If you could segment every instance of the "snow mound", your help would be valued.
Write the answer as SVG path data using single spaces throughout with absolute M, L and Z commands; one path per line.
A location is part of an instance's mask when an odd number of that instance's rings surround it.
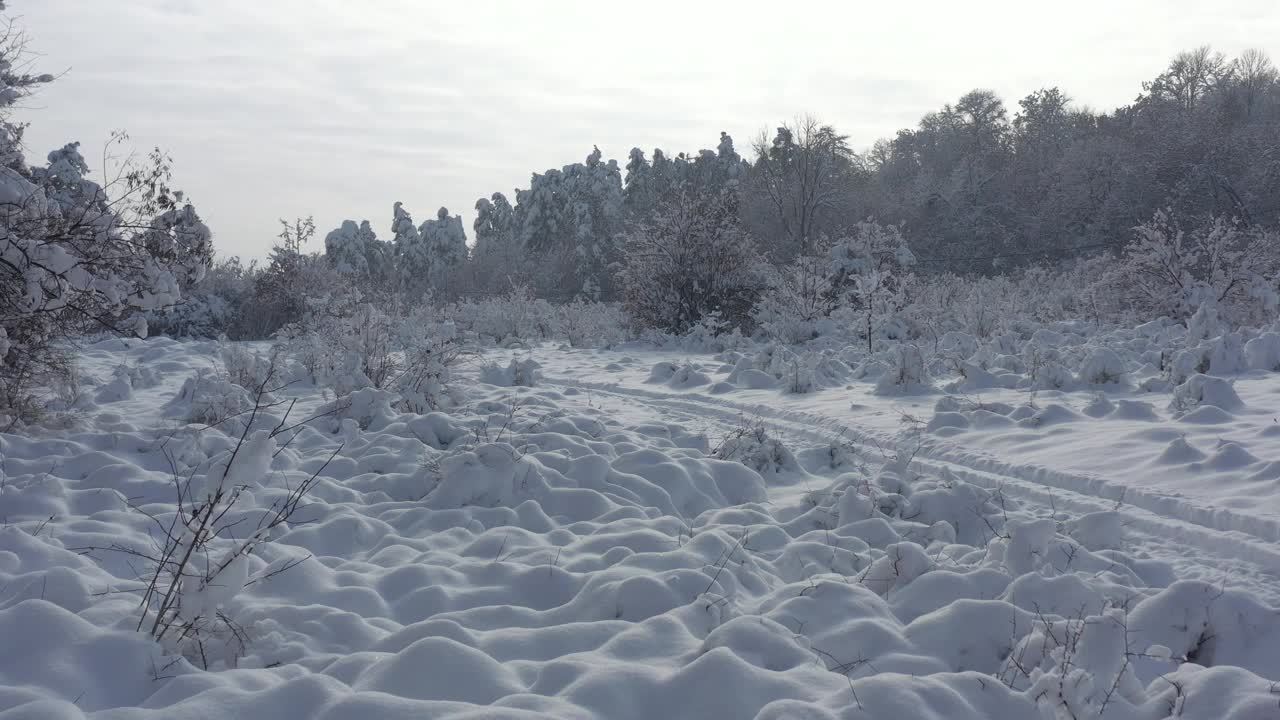
M 240 717 L 612 718 L 900 718 L 1003 720 L 1050 717 L 1167 718 L 1274 717 L 1280 663 L 1279 611 L 1246 592 L 1192 579 L 1173 582 L 1174 568 L 1127 547 L 1127 512 L 1020 504 L 986 475 L 928 457 L 941 433 L 1001 426 L 1035 442 L 1081 427 L 1108 429 L 1111 421 L 1087 421 L 1058 397 L 1037 407 L 945 397 L 936 402 L 932 436 L 898 440 L 866 453 L 855 443 L 837 448 L 802 421 L 736 421 L 724 398 L 645 387 L 643 363 L 632 369 L 643 392 L 661 396 L 650 406 L 563 392 L 551 382 L 518 394 L 489 382 L 459 381 L 463 402 L 446 414 L 401 412 L 395 394 L 367 388 L 336 398 L 303 383 L 282 389 L 275 409 L 252 422 L 180 429 L 201 395 L 243 397 L 244 388 L 215 373 L 213 391 L 199 386 L 191 370 L 217 367 L 217 347 L 156 343 L 154 364 L 173 362 L 153 388 L 138 388 L 115 409 L 58 438 L 2 435 L 0 558 L 0 717 L 83 718 Z M 203 495 L 215 481 L 240 488 L 246 529 L 308 477 L 316 481 L 297 517 L 229 570 L 222 585 L 190 588 L 187 609 L 226 614 L 244 633 L 208 638 L 204 653 L 175 654 L 136 630 L 140 557 L 102 548 L 150 549 L 156 520 L 173 519 L 175 475 L 192 478 Z M 1225 441 L 1197 460 L 1163 427 L 1144 426 L 1173 459 L 1233 473 L 1262 464 L 1242 442 Z M 773 352 L 783 376 L 733 360 L 734 373 L 759 372 L 782 385 L 786 366 L 806 356 Z M 1197 380 L 1196 407 L 1224 401 L 1221 386 Z M 131 352 L 97 348 L 100 378 Z M 1066 332 L 1045 333 L 1037 341 L 1059 351 L 1076 341 Z M 841 376 L 812 354 L 816 386 Z M 959 336 L 950 341 L 960 353 L 974 344 Z M 713 410 L 694 417 L 694 398 Z M 1042 433 L 1015 425 L 1035 420 Z
M 493 364 L 487 364 L 481 368 L 479 379 L 482 382 L 501 387 L 532 387 L 537 384 L 540 374 L 541 365 L 529 357 L 522 360 L 513 358 L 506 367 Z
M 1175 412 L 1186 413 L 1202 406 L 1211 406 L 1225 412 L 1235 411 L 1243 408 L 1243 403 L 1231 383 L 1225 379 L 1196 373 L 1174 389 L 1170 410 Z

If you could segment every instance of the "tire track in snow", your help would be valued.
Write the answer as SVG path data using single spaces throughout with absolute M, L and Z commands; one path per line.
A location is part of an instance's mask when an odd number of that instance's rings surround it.
M 991 489 L 1000 489 L 1009 497 L 1046 508 L 1082 514 L 1121 507 L 1130 541 L 1136 541 L 1180 570 L 1191 567 L 1225 581 L 1230 586 L 1247 577 L 1249 586 L 1275 604 L 1280 598 L 1280 523 L 1216 508 L 1197 507 L 1185 500 L 1117 485 L 1097 477 L 1011 463 L 923 435 L 911 465 L 935 473 L 949 471 L 964 481 Z M 851 425 L 846 419 L 798 410 L 786 410 L 763 404 L 740 403 L 696 393 L 676 393 L 544 375 L 544 384 L 577 388 L 696 417 L 713 419 L 732 427 L 743 417 L 759 417 L 782 435 L 817 443 L 843 442 L 868 455 L 894 447 L 900 438 L 893 434 L 877 433 Z

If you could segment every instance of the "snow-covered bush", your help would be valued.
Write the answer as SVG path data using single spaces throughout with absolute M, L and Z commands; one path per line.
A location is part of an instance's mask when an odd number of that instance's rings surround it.
M 588 302 L 579 298 L 570 303 L 555 306 L 553 328 L 554 337 L 566 339 L 572 347 L 605 347 L 626 340 L 629 334 L 630 319 L 618 304 L 612 303 Z
M 213 426 L 252 409 L 253 401 L 249 391 L 243 386 L 235 382 L 227 375 L 218 373 L 199 372 L 184 381 L 178 396 L 171 400 L 166 408 L 166 414 L 182 423 L 194 423 Z
M 274 401 L 260 389 L 247 399 L 245 418 L 233 444 L 201 463 L 184 478 L 174 478 L 178 498 L 172 517 L 160 517 L 141 510 L 160 532 L 148 535 L 150 542 L 137 549 L 121 543 L 83 548 L 90 553 L 121 553 L 131 562 L 142 562 L 136 587 L 126 589 L 141 594 L 140 616 L 136 627 L 167 650 L 181 655 L 207 669 L 217 666 L 230 667 L 248 649 L 249 633 L 235 618 L 230 605 L 253 579 L 254 555 L 295 517 L 328 461 L 308 477 L 279 489 L 269 487 L 270 474 L 277 447 L 275 436 L 285 424 L 265 416 Z M 232 395 L 246 391 L 223 378 L 214 383 Z M 258 575 L 260 580 L 288 569 L 297 562 L 281 565 Z M 188 381 L 183 394 L 199 383 Z
M 367 299 L 387 300 L 387 296 L 393 294 L 385 288 L 361 286 L 356 275 L 340 272 L 321 255 L 308 254 L 303 250 L 315 233 L 314 223 L 309 218 L 283 222 L 278 242 L 271 250 L 267 265 L 253 277 L 254 287 L 249 310 L 241 313 L 236 329 L 240 339 L 269 339 L 286 326 L 299 324 L 318 314 L 345 314 Z
M 877 394 L 890 394 L 911 393 L 927 391 L 932 387 L 929 376 L 926 372 L 923 354 L 917 345 L 910 343 L 899 343 L 893 347 L 891 362 L 888 369 L 877 382 L 876 389 Z
M 756 306 L 753 313 L 760 330 L 769 338 L 791 344 L 806 342 L 819 336 L 826 320 L 842 300 L 834 285 L 829 261 L 822 256 L 806 255 L 798 258 L 789 266 L 770 270 L 767 289 Z
M 1080 367 L 1077 377 L 1080 383 L 1091 385 L 1107 385 L 1120 383 L 1125 379 L 1127 372 L 1125 362 L 1115 351 L 1108 348 L 1094 348 Z
M 399 393 L 404 410 L 421 413 L 435 410 L 452 400 L 447 388 L 450 367 L 463 355 L 464 346 L 452 321 L 442 320 L 433 308 L 421 307 L 408 314 L 394 316 L 367 302 L 351 308 L 349 302 L 335 305 L 325 305 L 303 322 L 284 328 L 276 352 L 286 353 L 300 365 L 312 382 L 330 387 L 341 396 L 363 388 L 390 389 Z
M 173 306 L 146 312 L 149 334 L 183 338 L 216 338 L 223 336 L 236 340 L 262 338 L 251 337 L 247 329 L 251 324 L 255 309 L 252 305 L 257 275 L 260 271 L 255 263 L 243 264 L 238 257 L 214 261 L 202 280 L 182 288 L 182 299 Z
M 1244 348 L 1245 357 L 1247 366 L 1251 369 L 1274 371 L 1280 371 L 1280 333 L 1272 332 L 1265 332 L 1245 343 Z
M 365 302 L 356 308 L 342 307 L 343 304 L 313 306 L 313 311 L 302 322 L 286 326 L 279 333 L 277 351 L 291 356 L 305 369 L 311 381 L 332 387 L 339 395 L 370 385 L 377 387 L 386 382 L 393 368 L 391 337 L 393 321 L 384 312 Z
M 1167 213 L 1159 211 L 1152 219 L 1137 228 L 1137 237 L 1111 276 L 1116 291 L 1152 316 L 1164 314 L 1186 319 L 1207 303 L 1227 308 L 1239 321 L 1255 320 L 1263 313 L 1275 313 L 1277 273 L 1280 269 L 1280 239 L 1275 232 L 1255 227 L 1244 227 L 1220 217 L 1187 229 Z
M 409 412 L 426 413 L 446 407 L 457 400 L 448 387 L 452 368 L 467 352 L 452 322 L 436 320 L 433 312 L 426 308 L 418 310 L 399 323 L 396 341 L 403 358 L 401 366 L 397 368 L 390 385 L 399 395 L 402 409 Z
M 623 268 L 619 277 L 626 309 L 642 326 L 677 333 L 684 333 L 709 313 L 718 312 L 720 320 L 732 327 L 745 327 L 751 323 L 751 312 L 763 288 L 764 274 L 758 251 L 749 236 L 740 228 L 736 198 L 733 193 L 703 194 L 682 192 L 655 215 L 651 225 L 627 234 L 623 247 Z
M 530 288 L 517 285 L 501 296 L 456 303 L 442 309 L 444 316 L 451 320 L 459 330 L 470 332 L 481 338 L 490 338 L 499 345 L 504 347 L 546 340 L 552 337 L 556 324 L 556 307 L 546 300 L 535 298 Z
M 720 460 L 737 461 L 761 474 L 770 474 L 798 468 L 797 459 L 784 444 L 769 433 L 763 421 L 759 419 L 750 419 L 742 417 L 736 428 L 725 435 L 717 446 L 711 449 L 710 456 Z
M 1174 389 L 1169 410 L 1180 413 L 1188 412 L 1203 405 L 1212 406 L 1228 412 L 1236 411 L 1243 407 L 1243 402 L 1235 391 L 1232 383 L 1225 379 L 1201 374 L 1194 374 Z
M 844 236 L 833 239 L 820 239 L 812 253 L 800 256 L 791 265 L 771 271 L 768 287 L 753 313 L 762 331 L 770 338 L 793 344 L 806 341 L 845 328 L 859 335 L 871 346 L 890 326 L 894 317 L 906 304 L 905 289 L 916 261 L 902 236 L 900 228 L 868 221 L 855 224 Z M 901 336 L 901 332 L 889 331 L 890 335 Z
M 521 359 L 512 359 L 508 366 L 504 367 L 495 363 L 486 364 L 481 369 L 479 377 L 481 382 L 503 387 L 532 387 L 537 383 L 540 365 L 531 358 Z
M 168 158 L 157 150 L 139 163 L 131 161 L 115 169 L 105 186 L 88 179 L 89 167 L 75 142 L 48 154 L 46 166 L 28 166 L 22 150 L 22 127 L 10 121 L 9 109 L 53 77 L 23 73 L 25 40 L 14 27 L 0 39 L 0 235 L 0 428 L 36 416 L 41 403 L 33 394 L 65 372 L 68 364 L 59 343 L 89 328 L 144 338 L 148 331 L 143 313 L 175 304 L 180 298 L 180 285 L 199 281 L 211 257 L 210 233 L 179 191 L 171 190 Z
M 264 356 L 241 343 L 224 343 L 219 352 L 229 380 L 242 387 L 251 390 L 261 387 L 270 389 L 270 385 L 279 378 L 279 359 L 275 354 Z

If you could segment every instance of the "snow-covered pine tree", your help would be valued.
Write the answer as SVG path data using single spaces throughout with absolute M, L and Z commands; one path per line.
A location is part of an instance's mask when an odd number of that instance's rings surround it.
M 458 273 L 468 256 L 468 251 L 461 216 L 450 216 L 447 209 L 442 207 L 438 210 L 436 219 L 425 221 L 418 230 L 427 253 L 427 277 L 430 288 L 439 296 L 448 297 L 457 292 Z
M 526 275 L 522 259 L 522 249 L 519 245 L 516 233 L 514 209 L 503 193 L 496 192 L 489 198 L 482 198 L 476 201 L 476 218 L 473 224 L 475 235 L 475 246 L 473 250 L 473 277 L 479 289 L 490 291 L 501 291 L 509 288 L 511 283 Z
M 615 160 L 603 161 L 601 151 L 596 147 L 584 162 L 567 165 L 561 169 L 533 175 L 530 188 L 517 193 L 516 222 L 521 243 L 539 267 L 539 275 L 545 284 L 544 292 L 565 297 L 584 295 L 595 297 L 609 292 L 610 281 L 606 271 L 613 249 L 613 239 L 621 227 L 623 201 L 621 172 Z
M 431 262 L 429 250 L 410 214 L 400 201 L 393 205 L 392 241 L 395 270 L 398 286 L 413 300 L 419 299 L 428 291 Z
M 346 274 L 364 275 L 368 273 L 369 269 L 365 245 L 366 238 L 362 236 L 361 229 L 371 232 L 368 221 L 364 221 L 362 226 L 351 220 L 344 220 L 340 227 L 328 233 L 325 238 L 325 257 L 338 272 Z

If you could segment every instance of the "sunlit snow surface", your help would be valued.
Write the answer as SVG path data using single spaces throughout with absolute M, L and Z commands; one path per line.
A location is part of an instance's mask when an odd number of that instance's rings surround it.
M 251 557 L 248 586 L 221 604 L 251 638 L 242 656 L 224 642 L 207 672 L 136 633 L 138 558 L 81 547 L 146 546 L 154 522 L 129 504 L 160 517 L 173 512 L 173 477 L 197 477 L 236 441 L 234 421 L 209 430 L 186 421 L 229 395 L 184 385 L 197 373 L 221 370 L 217 343 L 104 342 L 81 352 L 85 380 L 77 419 L 69 428 L 0 436 L 0 719 L 13 718 L 1011 718 L 1280 718 L 1280 586 L 1278 374 L 1244 373 L 1231 390 L 1202 388 L 1192 406 L 1133 385 L 1056 391 L 944 387 L 935 377 L 903 394 L 838 357 L 811 358 L 802 388 L 755 355 L 557 349 L 493 352 L 457 372 L 461 403 L 447 414 L 401 415 L 380 392 L 364 391 L 343 417 L 323 417 L 280 439 L 270 470 L 246 495 L 247 507 L 263 507 L 324 466 L 299 521 Z M 297 400 L 291 416 L 306 419 L 334 398 L 300 382 L 276 394 Z M 297 559 L 297 567 L 263 580 L 272 570 Z

